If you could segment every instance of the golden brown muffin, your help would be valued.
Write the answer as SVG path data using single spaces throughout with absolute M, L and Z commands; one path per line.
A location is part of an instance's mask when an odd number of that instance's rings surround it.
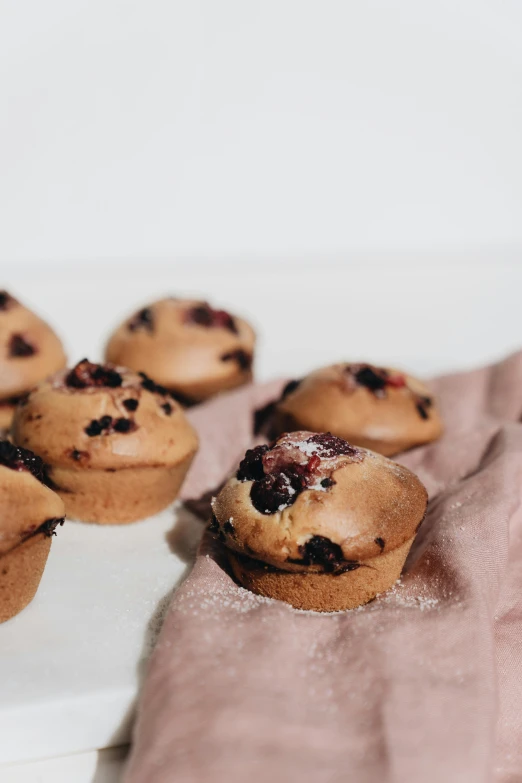
M 184 404 L 193 404 L 204 400 L 220 392 L 232 389 L 251 381 L 255 333 L 247 322 L 222 310 L 215 310 L 206 302 L 168 298 L 151 304 L 139 311 L 121 325 L 111 337 L 106 348 L 107 361 L 147 373 L 153 379 L 167 388 Z
M 370 449 L 387 456 L 436 440 L 442 434 L 442 422 L 435 402 L 428 389 L 421 381 L 396 370 L 363 364 L 336 364 L 315 371 L 299 381 L 291 381 L 286 387 L 281 398 L 276 404 L 272 427 L 272 435 L 288 431 L 303 429 L 318 432 L 328 431 L 356 445 Z
M 45 566 L 56 526 L 64 521 L 64 504 L 57 494 L 44 485 L 44 467 L 42 461 L 31 452 L 14 446 L 6 441 L 0 441 L 0 622 L 4 622 L 19 613 L 33 598 L 39 585 Z
M 32 312 L 23 306 L 5 291 L 0 291 L 0 430 L 9 428 L 17 402 L 29 389 L 52 373 L 65 366 L 66 357 L 60 340 L 47 324 Z
M 59 372 L 33 390 L 17 408 L 13 422 L 12 432 L 14 443 L 30 448 L 44 460 L 50 481 L 64 501 L 68 516 L 89 522 L 115 524 L 132 522 L 159 512 L 175 499 L 197 448 L 197 435 L 186 418 L 181 407 L 163 387 L 157 385 L 146 376 L 120 367 L 93 364 L 84 359 L 72 369 Z
M 301 431 L 283 435 L 271 447 L 259 446 L 247 452 L 236 475 L 230 478 L 213 503 L 212 529 L 227 547 L 233 572 L 241 584 L 256 593 L 285 601 L 297 608 L 321 611 L 333 611 L 353 608 L 371 600 L 396 582 L 426 511 L 428 493 L 417 477 L 407 469 L 378 454 L 353 446 L 332 434 Z

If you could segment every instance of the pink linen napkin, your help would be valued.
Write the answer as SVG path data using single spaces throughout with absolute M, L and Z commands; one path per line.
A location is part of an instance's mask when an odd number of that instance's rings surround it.
M 398 460 L 418 473 L 430 492 L 429 511 L 400 583 L 366 607 L 330 615 L 299 612 L 284 604 L 256 596 L 237 586 L 220 564 L 220 553 L 208 536 L 204 538 L 194 570 L 175 595 L 149 666 L 141 697 L 126 783 L 286 782 L 313 783 L 392 783 L 415 781 L 422 783 L 519 783 L 522 779 L 522 424 L 522 352 L 494 366 L 438 379 L 431 385 L 439 397 L 447 431 L 441 441 L 401 455 Z M 217 486 L 251 442 L 251 412 L 276 395 L 282 382 L 241 390 L 200 407 L 190 415 L 202 434 L 202 449 L 185 488 L 186 499 Z

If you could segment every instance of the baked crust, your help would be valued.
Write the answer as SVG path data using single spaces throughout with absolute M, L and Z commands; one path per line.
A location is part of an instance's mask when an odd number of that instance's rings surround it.
M 427 491 L 417 476 L 406 468 L 378 454 L 359 448 L 354 453 L 322 460 L 320 476 L 327 476 L 332 483 L 330 487 L 321 487 L 321 480 L 302 490 L 291 504 L 281 507 L 273 513 L 263 513 L 254 506 L 251 495 L 255 481 L 231 477 L 213 502 L 213 512 L 222 539 L 229 549 L 288 571 L 324 571 L 320 564 L 302 565 L 302 547 L 314 536 L 325 537 L 340 548 L 345 561 L 361 561 L 395 549 L 414 536 L 425 514 L 427 503 Z M 285 448 L 296 443 L 305 443 L 314 433 L 300 432 L 281 436 L 271 449 Z M 311 455 L 304 453 L 304 461 Z
M 78 388 L 67 384 L 68 370 L 61 371 L 42 383 L 29 394 L 25 402 L 17 408 L 12 428 L 14 442 L 35 452 L 49 465 L 82 469 L 106 469 L 174 465 L 197 448 L 197 435 L 188 421 L 180 404 L 164 390 L 136 373 L 123 368 L 103 365 L 121 376 L 121 384 L 115 387 L 101 386 Z M 96 434 L 97 428 L 92 422 L 104 423 L 104 417 L 111 418 L 111 424 Z M 120 421 L 128 422 L 128 430 L 118 431 Z
M 15 548 L 34 533 L 45 522 L 52 519 L 62 519 L 65 514 L 64 504 L 57 494 L 38 480 L 27 470 L 10 468 L 0 463 L 0 557 Z
M 39 385 L 17 409 L 12 428 L 14 443 L 32 450 L 44 460 L 50 481 L 65 502 L 68 515 L 87 521 L 117 523 L 133 521 L 155 513 L 174 500 L 198 446 L 197 434 L 186 418 L 181 405 L 163 388 L 144 376 L 121 367 L 92 364 L 84 360 L 71 370 L 61 371 Z
M 392 585 L 398 578 L 417 531 L 426 513 L 427 493 L 419 479 L 408 469 L 366 449 L 350 447 L 345 441 L 330 435 L 299 431 L 282 436 L 270 447 L 258 447 L 247 454 L 236 475 L 230 478 L 214 501 L 211 528 L 227 548 L 234 573 L 242 584 L 255 592 L 284 600 L 297 607 L 327 611 L 353 607 L 365 602 Z
M 298 382 L 294 382 L 285 396 L 277 403 L 274 424 L 276 433 L 302 429 L 318 432 L 328 431 L 356 445 L 390 456 L 422 444 L 436 440 L 442 434 L 442 424 L 438 408 L 427 386 L 416 378 L 389 368 L 376 368 L 369 365 L 335 364 L 313 372 Z M 371 388 L 372 372 L 382 374 L 393 382 L 384 382 L 382 388 Z M 367 370 L 370 386 L 357 382 L 357 373 L 364 380 L 361 370 Z
M 107 361 L 126 366 L 146 373 L 155 380 L 177 394 L 181 400 L 191 403 L 201 401 L 217 393 L 243 385 L 252 379 L 252 364 L 255 341 L 255 334 L 251 326 L 244 320 L 222 311 L 213 310 L 206 302 L 168 298 L 151 304 L 136 313 L 119 326 L 109 339 L 105 353 Z
M 50 548 L 52 536 L 57 525 L 63 523 L 65 511 L 63 503 L 59 496 L 43 483 L 43 464 L 36 456 L 5 441 L 0 443 L 0 622 L 7 620 L 20 612 L 34 597 L 42 575 Z
M 11 421 L 15 403 L 12 399 L 22 395 L 47 376 L 65 366 L 66 358 L 62 344 L 58 337 L 48 325 L 34 313 L 5 292 L 0 291 L 0 427 L 7 427 Z

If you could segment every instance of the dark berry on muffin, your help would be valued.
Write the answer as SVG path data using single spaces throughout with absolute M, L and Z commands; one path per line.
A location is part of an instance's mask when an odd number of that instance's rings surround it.
M 221 357 L 221 361 L 235 361 L 242 370 L 246 371 L 251 369 L 253 359 L 252 355 L 241 349 L 237 349 L 237 350 L 225 353 Z
M 143 330 L 152 333 L 154 330 L 153 308 L 147 307 L 140 310 L 130 321 L 128 325 L 128 329 L 133 332 L 139 330 Z
M 236 334 L 238 330 L 234 319 L 227 311 L 213 309 L 208 303 L 204 302 L 187 310 L 185 318 L 186 322 L 195 324 L 209 328 L 224 328 Z
M 261 445 L 247 451 L 245 456 L 239 465 L 239 468 L 236 475 L 238 480 L 243 481 L 255 481 L 264 477 L 264 468 L 262 459 L 263 455 L 270 449 L 267 445 Z
M 85 459 L 88 459 L 89 455 L 88 452 L 76 449 L 72 449 L 70 452 L 70 455 L 73 460 L 78 462 Z
M 45 536 L 50 537 L 56 535 L 56 528 L 59 524 L 61 527 L 64 523 L 65 519 L 63 516 L 62 518 L 55 518 L 47 519 L 38 529 L 37 527 L 37 532 L 42 532 Z
M 143 388 L 150 392 L 159 394 L 165 396 L 169 394 L 168 388 L 156 383 L 143 372 L 139 372 L 140 377 L 141 376 L 142 380 L 141 384 Z
M 135 429 L 136 425 L 132 420 L 121 417 L 114 422 L 114 431 L 121 433 L 127 433 Z
M 305 489 L 313 488 L 319 490 L 329 489 L 334 483 L 330 476 L 323 476 L 324 470 L 328 471 L 328 465 L 323 462 L 339 456 L 348 456 L 355 460 L 361 459 L 360 451 L 343 440 L 328 433 L 320 433 L 308 437 L 304 440 L 287 436 L 280 439 L 271 447 L 259 446 L 247 452 L 239 467 L 237 478 L 241 481 L 253 481 L 250 494 L 253 506 L 262 514 L 273 514 L 293 504 Z
M 66 377 L 66 385 L 72 388 L 82 389 L 89 388 L 102 388 L 100 387 L 115 388 L 120 387 L 122 383 L 122 376 L 117 371 L 110 367 L 89 362 L 87 359 L 83 359 L 70 371 Z
M 45 473 L 43 461 L 31 451 L 21 447 L 15 446 L 7 441 L 0 441 L 0 465 L 19 471 L 28 471 L 41 482 L 45 484 Z
M 285 386 L 282 391 L 281 398 L 283 399 L 287 396 L 293 392 L 300 386 L 301 380 L 290 380 Z
M 302 562 L 307 565 L 322 565 L 325 573 L 330 573 L 354 570 L 360 567 L 360 562 L 349 560 L 345 560 L 341 547 L 326 537 L 319 535 L 314 535 L 301 547 L 302 555 Z
M 13 334 L 9 342 L 9 354 L 11 357 L 22 358 L 33 356 L 36 352 L 36 348 L 21 334 Z

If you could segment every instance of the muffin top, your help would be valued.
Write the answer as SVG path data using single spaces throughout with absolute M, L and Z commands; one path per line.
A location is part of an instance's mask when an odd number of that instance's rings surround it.
M 44 484 L 44 466 L 42 460 L 26 449 L 16 447 L 6 441 L 0 441 L 0 556 L 9 551 L 26 539 L 37 533 L 52 535 L 55 527 L 63 522 L 65 512 L 63 503 L 59 496 Z
M 16 410 L 12 430 L 15 443 L 31 449 L 50 465 L 78 469 L 90 468 L 99 469 L 174 465 L 197 449 L 198 442 L 196 433 L 186 418 L 180 405 L 174 400 L 166 389 L 150 380 L 145 374 L 139 374 L 122 367 L 95 364 L 84 359 L 73 368 L 56 373 L 33 390 Z
M 299 381 L 291 381 L 284 390 L 281 400 L 276 405 L 275 425 L 277 432 L 299 428 L 320 432 L 327 430 L 357 445 L 374 450 L 386 456 L 435 440 L 442 434 L 442 424 L 436 403 L 428 388 L 421 381 L 394 369 L 352 363 L 348 364 L 337 364 L 317 370 Z
M 283 570 L 341 572 L 357 566 L 359 562 L 395 549 L 413 536 L 424 518 L 427 504 L 427 492 L 418 478 L 407 469 L 378 454 L 351 445 L 330 433 L 316 433 L 301 431 L 283 435 L 270 446 L 259 446 L 247 452 L 235 476 L 229 479 L 213 503 L 214 516 L 211 527 L 230 549 Z
M 189 401 L 198 401 L 216 392 L 239 385 L 238 376 L 245 381 L 250 379 L 255 336 L 253 329 L 247 322 L 224 311 L 213 309 L 207 302 L 167 298 L 151 304 L 139 311 L 122 324 L 111 337 L 106 348 L 106 360 L 145 372 L 155 380 Z
M 18 396 L 55 371 L 65 366 L 66 358 L 61 342 L 49 326 L 35 314 L 22 305 L 5 291 L 0 291 L 0 400 Z

